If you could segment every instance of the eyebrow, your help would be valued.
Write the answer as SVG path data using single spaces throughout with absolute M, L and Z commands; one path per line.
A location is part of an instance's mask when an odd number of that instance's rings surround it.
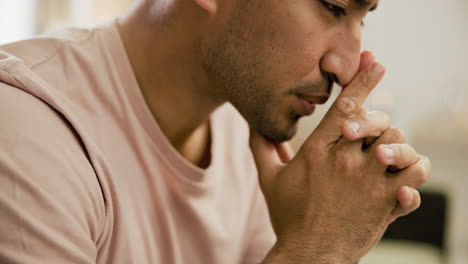
M 372 4 L 368 1 L 370 0 L 355 0 L 360 7 L 365 8 L 367 8 Z M 379 4 L 376 4 L 370 8 L 369 11 L 373 11 L 377 9 L 378 5 Z

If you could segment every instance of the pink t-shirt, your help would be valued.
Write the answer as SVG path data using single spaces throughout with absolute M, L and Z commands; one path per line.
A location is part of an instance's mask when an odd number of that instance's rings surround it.
M 183 158 L 173 147 L 160 129 L 148 108 L 136 82 L 115 23 L 111 23 L 91 30 L 73 29 L 56 34 L 0 46 L 0 263 L 80 264 L 97 263 L 153 264 L 188 263 L 192 264 L 259 263 L 274 243 L 275 237 L 269 220 L 267 208 L 259 187 L 253 158 L 248 146 L 248 126 L 236 110 L 228 103 L 217 109 L 210 117 L 212 136 L 212 163 L 205 171 L 196 167 Z

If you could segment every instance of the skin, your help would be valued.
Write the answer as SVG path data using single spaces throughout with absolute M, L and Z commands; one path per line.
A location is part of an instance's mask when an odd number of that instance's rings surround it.
M 201 138 L 205 138 L 205 147 L 207 140 L 207 121 L 210 113 L 226 101 L 233 103 L 252 126 L 267 138 L 277 142 L 285 141 L 295 134 L 299 117 L 297 93 L 308 94 L 315 103 L 324 103 L 330 93 L 328 77 L 334 74 L 343 86 L 356 74 L 360 51 L 360 23 L 367 10 L 350 3 L 355 15 L 348 14 L 347 19 L 335 18 L 319 1 L 297 0 L 286 6 L 280 2 L 239 0 L 221 1 L 196 0 L 183 5 L 181 1 L 167 0 L 146 0 L 120 20 L 122 36 L 138 81 L 153 114 L 174 146 L 195 163 L 201 158 L 185 153 L 188 149 L 199 149 L 198 153 L 204 153 L 203 146 L 197 146 Z
M 426 182 L 430 169 L 430 162 L 425 158 L 420 158 L 412 148 L 405 144 L 405 138 L 399 129 L 387 128 L 366 150 L 362 149 L 364 139 L 352 140 L 342 136 L 347 122 L 362 118 L 363 112 L 361 105 L 383 76 L 383 66 L 373 61 L 368 54 L 363 54 L 359 73 L 339 96 L 315 131 L 310 135 L 296 155 L 293 154 L 286 144 L 272 144 L 257 132 L 252 131 L 251 145 L 259 173 L 260 184 L 268 204 L 272 223 L 277 235 L 278 241 L 263 263 L 355 263 L 378 242 L 388 225 L 398 217 L 415 209 L 414 205 L 419 206 L 420 200 L 418 193 L 413 189 Z M 387 173 L 388 164 L 402 169 L 396 173 Z M 390 146 L 395 154 L 390 158 L 383 150 Z
M 174 147 L 189 161 L 203 168 L 209 166 L 211 137 L 209 126 L 209 115 L 218 107 L 226 102 L 232 103 L 251 126 L 251 146 L 259 172 L 262 190 L 265 195 L 278 241 L 264 263 L 303 263 L 297 259 L 317 263 L 353 263 L 370 249 L 391 221 L 416 209 L 420 203 L 419 193 L 414 189 L 426 181 L 431 164 L 406 143 L 402 132 L 390 127 L 390 118 L 382 112 L 368 112 L 360 105 L 384 75 L 384 69 L 371 52 L 360 52 L 361 23 L 367 13 L 377 4 L 377 0 L 362 1 L 354 0 L 288 0 L 142 0 L 126 15 L 119 19 L 119 29 L 128 55 L 141 90 L 155 119 Z M 344 87 L 343 91 L 326 116 L 295 156 L 286 142 L 296 133 L 298 120 L 305 114 L 300 96 L 315 104 L 325 103 L 330 94 L 332 80 Z M 342 15 L 339 8 L 343 8 L 347 15 Z M 393 168 L 393 175 L 389 174 L 388 167 Z

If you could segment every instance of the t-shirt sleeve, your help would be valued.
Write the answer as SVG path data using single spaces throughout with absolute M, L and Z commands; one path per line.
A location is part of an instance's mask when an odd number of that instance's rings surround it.
M 245 264 L 260 264 L 273 246 L 276 240 L 276 238 L 271 223 L 266 203 L 259 186 L 256 190 L 254 202 L 250 216 L 247 240 L 245 254 L 242 263 Z
M 0 232 L 0 263 L 10 264 L 59 263 L 87 264 L 96 262 L 97 251 L 96 244 L 99 238 L 104 212 L 103 199 L 96 176 L 79 143 L 60 116 L 43 103 L 30 95 L 13 88 L 9 88 L 0 84 Z

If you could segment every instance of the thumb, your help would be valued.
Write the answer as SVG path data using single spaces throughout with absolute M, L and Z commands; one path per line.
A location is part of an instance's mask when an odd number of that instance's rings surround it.
M 256 165 L 259 176 L 260 186 L 261 184 L 262 189 L 272 184 L 274 177 L 283 165 L 282 158 L 279 154 L 276 145 L 270 142 L 256 131 L 250 128 L 250 138 L 249 142 L 250 146 Z

